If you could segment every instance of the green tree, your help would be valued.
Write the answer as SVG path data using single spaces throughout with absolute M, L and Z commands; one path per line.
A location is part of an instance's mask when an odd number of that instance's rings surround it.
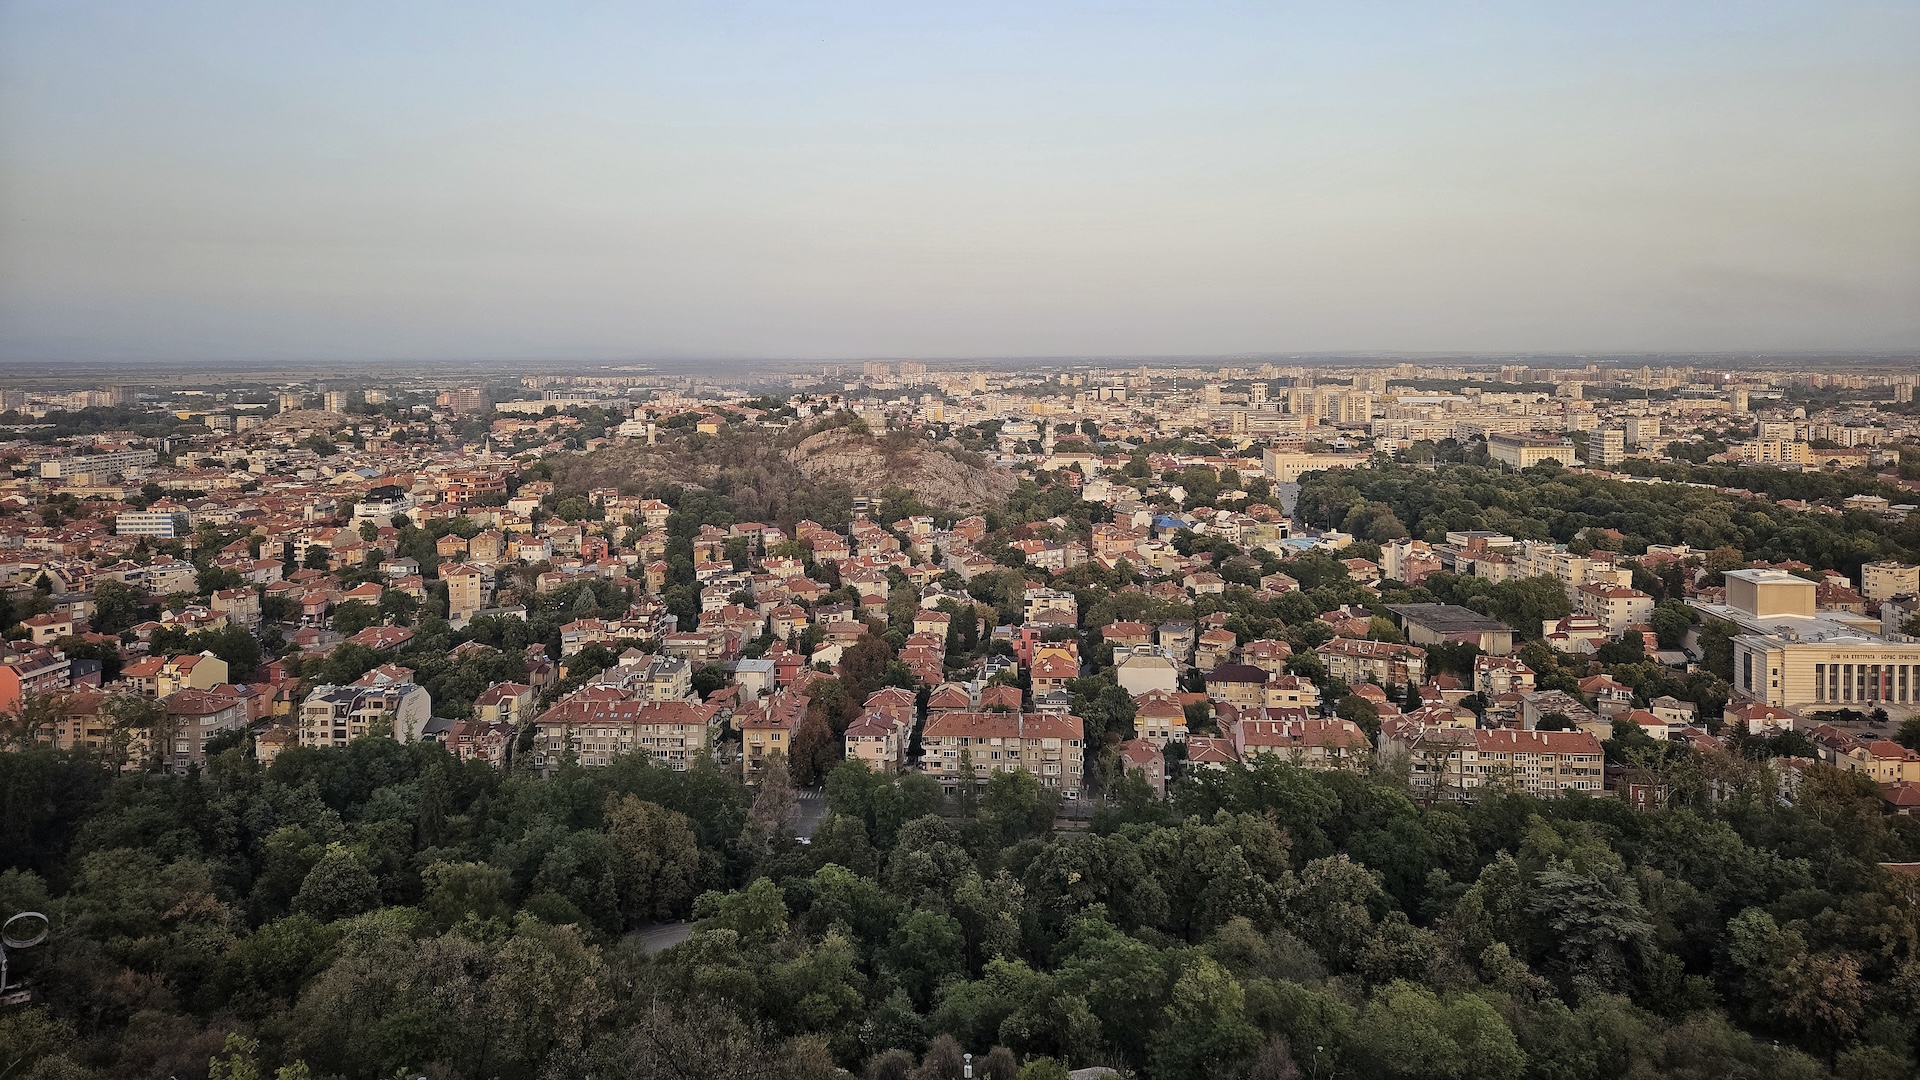
M 295 909 L 324 921 L 336 920 L 371 910 L 380 902 L 379 882 L 357 855 L 339 843 L 329 845 L 303 881 L 293 901 Z
M 1171 999 L 1165 1010 L 1166 1030 L 1157 1058 L 1156 1077 L 1204 1079 L 1229 1073 L 1259 1050 L 1259 1032 L 1246 1020 L 1244 991 L 1231 974 L 1203 953 L 1191 959 L 1173 986 Z
M 1361 1051 L 1374 1075 L 1409 1080 L 1463 1080 L 1467 1077 L 1510 1080 L 1521 1076 L 1527 1063 L 1512 1031 L 1497 1012 L 1479 997 L 1461 994 L 1444 998 L 1423 987 L 1397 981 L 1381 990 L 1366 1007 L 1361 1021 L 1367 1036 Z
M 608 798 L 605 808 L 608 836 L 615 854 L 614 871 L 620 909 L 628 925 L 683 915 L 695 896 L 701 861 L 691 822 L 685 815 L 628 795 Z

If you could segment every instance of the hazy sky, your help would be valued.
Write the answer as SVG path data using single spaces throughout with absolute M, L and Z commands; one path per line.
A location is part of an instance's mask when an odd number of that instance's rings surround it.
M 0 362 L 74 359 L 938 356 L 1364 350 L 1700 350 L 1920 348 L 1920 3 L 1790 3 L 1106 3 L 522 3 L 0 0 Z

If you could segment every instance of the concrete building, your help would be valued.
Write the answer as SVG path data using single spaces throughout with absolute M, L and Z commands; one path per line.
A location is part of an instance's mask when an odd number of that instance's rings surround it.
M 1459 605 L 1431 604 L 1390 605 L 1387 610 L 1398 616 L 1409 641 L 1418 645 L 1453 643 L 1473 644 L 1484 653 L 1500 656 L 1509 655 L 1513 650 L 1515 630 L 1490 617 Z
M 157 460 L 157 451 L 150 449 L 125 449 L 92 454 L 65 455 L 40 462 L 39 475 L 41 479 L 68 480 L 83 477 L 109 478 L 118 476 L 128 470 L 154 464 Z
M 1839 705 L 1907 711 L 1920 703 L 1920 642 L 1892 641 L 1880 634 L 1877 620 L 1847 612 L 1817 612 L 1815 583 L 1780 570 L 1746 569 L 1727 572 L 1725 604 L 1688 601 L 1705 616 L 1733 621 L 1743 631 L 1733 639 L 1733 690 L 1741 698 L 1783 708 Z
M 1608 428 L 1592 432 L 1589 436 L 1587 457 L 1589 465 L 1601 468 L 1610 468 L 1621 463 L 1625 457 L 1625 434 L 1622 429 Z
M 121 536 L 134 536 L 165 539 L 185 536 L 190 533 L 187 514 L 164 510 L 144 510 L 140 511 L 123 511 L 115 515 L 115 534 Z
M 1654 606 L 1653 596 L 1624 586 L 1589 583 L 1577 587 L 1574 599 L 1576 612 L 1594 617 L 1611 636 L 1617 636 L 1631 626 L 1643 626 L 1649 624 Z
M 1873 600 L 1886 600 L 1898 596 L 1920 594 L 1920 565 L 1911 565 L 1888 561 L 1865 563 L 1861 570 L 1861 592 L 1864 597 Z
M 971 766 L 974 784 L 984 783 L 991 773 L 1026 770 L 1044 785 L 1076 798 L 1083 781 L 1083 720 L 1073 715 L 1008 712 L 956 712 L 928 718 L 922 732 L 922 768 L 952 793 L 964 779 L 963 758 Z
M 602 766 L 620 754 L 644 753 L 676 771 L 684 771 L 697 756 L 708 751 L 711 738 L 709 722 L 715 711 L 683 702 L 653 703 L 628 700 L 605 701 L 578 694 L 555 704 L 534 722 L 538 731 L 534 751 L 534 765 L 543 770 L 559 763 L 570 752 L 581 765 Z
M 1495 461 L 1516 469 L 1534 467 L 1553 461 L 1563 465 L 1576 464 L 1575 448 L 1570 438 L 1560 437 L 1494 433 L 1487 436 L 1489 456 Z
M 352 740 L 369 734 L 377 724 L 384 724 L 396 741 L 415 742 L 431 717 L 431 697 L 425 689 L 406 681 L 377 681 L 372 685 L 322 685 L 314 688 L 303 701 L 298 712 L 299 744 L 308 747 L 342 747 Z M 368 683 L 371 675 L 360 682 Z
M 474 615 L 486 606 L 485 576 L 481 570 L 470 564 L 461 563 L 439 569 L 440 578 L 447 585 L 449 602 L 448 621 L 456 630 L 467 626 Z
M 1598 795 L 1604 788 L 1604 751 L 1600 740 L 1586 731 L 1550 731 L 1430 726 L 1391 718 L 1381 726 L 1381 753 L 1405 755 L 1409 762 L 1409 779 L 1414 790 L 1455 798 L 1469 797 L 1480 788 L 1515 790 L 1542 797 L 1555 797 L 1572 790 Z

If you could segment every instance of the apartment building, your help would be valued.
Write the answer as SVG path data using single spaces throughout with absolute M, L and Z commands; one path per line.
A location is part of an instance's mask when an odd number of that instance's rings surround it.
M 427 690 L 408 681 L 379 677 L 377 672 L 350 686 L 323 684 L 311 690 L 301 704 L 297 717 L 300 745 L 307 747 L 342 747 L 354 739 L 365 736 L 378 725 L 384 725 L 396 741 L 416 741 L 431 717 L 431 697 Z
M 1262 754 L 1305 768 L 1320 770 L 1357 768 L 1371 757 L 1372 746 L 1363 730 L 1349 720 L 1313 718 L 1301 709 L 1237 709 L 1224 705 L 1221 710 L 1220 729 L 1241 762 L 1250 764 Z
M 1861 569 L 1861 593 L 1865 598 L 1873 600 L 1886 600 L 1898 596 L 1920 594 L 1920 566 L 1888 561 L 1865 563 Z
M 1604 627 L 1610 636 L 1616 636 L 1631 626 L 1646 626 L 1651 618 L 1655 602 L 1651 595 L 1625 586 L 1588 583 L 1578 587 L 1574 598 L 1576 611 L 1594 618 Z
M 1550 731 L 1430 726 L 1394 718 L 1382 723 L 1381 752 L 1407 755 L 1411 785 L 1416 792 L 1452 798 L 1470 797 L 1483 787 L 1523 792 L 1540 797 L 1557 797 L 1570 790 L 1599 795 L 1604 789 L 1604 752 L 1600 739 L 1585 731 Z
M 561 762 L 570 751 L 581 765 L 603 766 L 620 754 L 645 753 L 676 771 L 684 771 L 697 755 L 707 752 L 711 746 L 710 720 L 716 710 L 683 702 L 652 703 L 629 700 L 595 700 L 576 695 L 553 706 L 537 718 L 533 765 L 543 771 Z
M 910 725 L 903 727 L 897 719 L 878 711 L 868 711 L 849 725 L 844 735 L 844 754 L 847 759 L 864 761 L 874 772 L 891 775 L 900 772 L 904 764 Z
M 1319 647 L 1316 652 L 1330 675 L 1350 684 L 1370 681 L 1382 686 L 1396 686 L 1410 682 L 1419 683 L 1425 680 L 1425 649 L 1394 643 L 1336 637 Z
M 466 627 L 476 613 L 485 608 L 487 600 L 486 575 L 479 568 L 467 563 L 459 563 L 452 566 L 442 567 L 439 572 L 440 579 L 447 585 L 449 605 L 448 621 L 456 629 Z
M 1083 721 L 1073 715 L 1008 712 L 956 712 L 928 718 L 922 733 L 923 770 L 941 782 L 944 789 L 952 793 L 964 779 L 963 760 L 971 765 L 974 783 L 983 783 L 991 773 L 1025 769 L 1046 786 L 1076 797 L 1082 785 L 1083 759 Z

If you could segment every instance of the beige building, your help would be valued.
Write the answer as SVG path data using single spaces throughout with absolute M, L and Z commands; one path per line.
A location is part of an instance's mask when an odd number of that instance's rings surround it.
M 1707 617 L 1730 620 L 1744 631 L 1733 640 L 1733 689 L 1740 698 L 1780 707 L 1847 705 L 1905 710 L 1920 703 L 1920 642 L 1893 641 L 1880 634 L 1877 620 L 1846 612 L 1815 610 L 1815 583 L 1779 570 L 1746 569 L 1726 572 L 1726 603 L 1689 602 Z
M 1269 448 L 1263 451 L 1263 469 L 1269 479 L 1285 483 L 1295 482 L 1306 472 L 1336 469 L 1366 467 L 1370 458 L 1363 454 L 1312 453 L 1293 451 L 1281 451 Z
M 1559 437 L 1492 433 L 1487 436 L 1489 456 L 1495 461 L 1517 469 L 1529 468 L 1553 461 L 1563 465 L 1577 464 L 1575 448 L 1571 440 L 1563 436 Z
M 1609 635 L 1617 636 L 1631 626 L 1645 626 L 1651 618 L 1654 602 L 1651 595 L 1628 587 L 1589 583 L 1578 587 L 1574 597 L 1576 612 L 1594 617 L 1603 626 Z
M 1863 564 L 1861 571 L 1861 592 L 1867 599 L 1884 600 L 1898 596 L 1920 594 L 1920 566 L 1884 561 Z
M 1889 740 L 1878 740 L 1857 745 L 1837 758 L 1836 764 L 1844 770 L 1863 773 L 1877 783 L 1920 782 L 1920 753 Z
M 604 766 L 621 754 L 645 753 L 676 771 L 684 771 L 695 757 L 708 751 L 710 744 L 710 720 L 713 710 L 693 706 L 685 702 L 650 703 L 628 700 L 613 701 L 587 700 L 578 696 L 556 704 L 534 721 L 538 730 L 533 764 L 540 769 L 551 768 L 571 752 L 581 765 Z
M 447 585 L 449 609 L 448 616 L 449 623 L 456 628 L 465 627 L 476 613 L 486 606 L 485 575 L 477 568 L 469 564 L 461 563 L 440 569 L 441 580 Z
M 1411 785 L 1416 792 L 1459 798 L 1483 787 L 1504 788 L 1543 797 L 1556 797 L 1569 790 L 1599 795 L 1604 789 L 1604 750 L 1598 737 L 1583 731 L 1550 731 L 1432 726 L 1390 718 L 1382 727 L 1381 752 L 1406 755 Z
M 1804 465 L 1812 462 L 1812 452 L 1806 442 L 1776 439 L 1758 439 L 1734 444 L 1724 453 L 1728 460 L 1741 463 L 1774 465 L 1787 464 Z
M 897 721 L 882 713 L 875 711 L 868 712 L 848 726 L 844 736 L 846 759 L 863 761 L 877 773 L 890 774 L 898 773 L 904 764 L 907 732 Z
M 1034 775 L 1045 787 L 1061 789 L 1074 798 L 1083 784 L 1083 721 L 1073 715 L 1007 712 L 961 712 L 928 718 L 922 733 L 922 769 L 951 793 L 963 780 L 963 757 L 972 767 L 974 783 L 983 783 L 991 773 L 1024 770 Z

